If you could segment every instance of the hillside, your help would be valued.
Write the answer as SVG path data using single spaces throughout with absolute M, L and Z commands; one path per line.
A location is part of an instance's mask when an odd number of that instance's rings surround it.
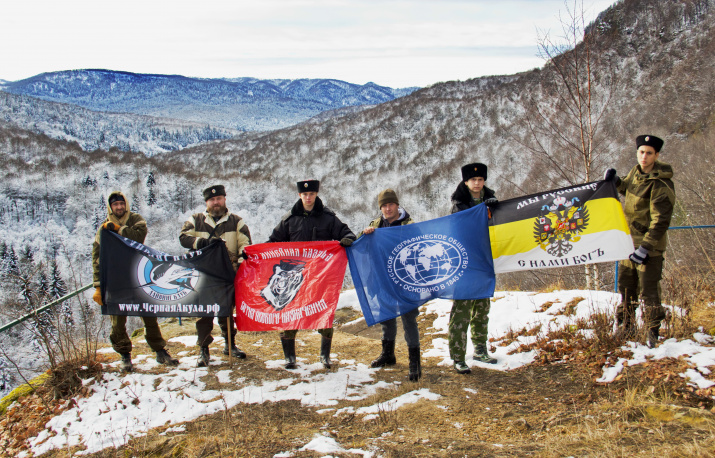
M 130 113 L 188 121 L 242 131 L 265 131 L 286 127 L 308 119 L 322 112 L 343 107 L 379 104 L 413 92 L 416 88 L 393 89 L 370 83 L 359 85 L 331 79 L 262 80 L 254 78 L 202 79 L 173 75 L 155 75 L 103 70 L 73 70 L 60 72 L 45 73 L 20 81 L 5 83 L 3 90 L 10 93 L 29 96 L 45 100 L 76 105 L 95 111 Z
M 262 242 L 296 199 L 294 181 L 313 177 L 323 181 L 321 197 L 356 233 L 376 215 L 376 192 L 389 186 L 398 190 L 402 205 L 420 222 L 447 214 L 450 196 L 459 181 L 459 166 L 479 160 L 490 165 L 488 184 L 501 199 L 560 186 L 567 181 L 526 147 L 548 137 L 531 135 L 535 108 L 558 107 L 559 94 L 554 92 L 554 67 L 550 64 L 530 72 L 439 84 L 366 109 L 348 109 L 326 119 L 322 116 L 277 131 L 245 133 L 239 137 L 152 156 L 109 150 L 86 151 L 77 144 L 51 138 L 10 122 L 0 123 L 0 220 L 4 228 L 0 241 L 19 255 L 27 246 L 35 250 L 35 272 L 40 272 L 55 254 L 71 290 L 89 282 L 89 251 L 97 225 L 105 213 L 105 198 L 112 189 L 123 189 L 149 224 L 148 246 L 170 253 L 183 253 L 178 241 L 179 228 L 191 213 L 202 210 L 201 188 L 220 182 L 227 184 L 228 207 L 242 216 L 251 230 L 254 242 Z M 714 91 L 715 1 L 626 0 L 603 12 L 589 28 L 599 58 L 594 93 L 609 95 L 596 100 L 604 108 L 595 144 L 600 154 L 592 167 L 596 174 L 613 165 L 624 175 L 634 162 L 633 136 L 646 131 L 667 139 L 662 159 L 674 166 L 679 201 L 676 223 L 714 224 L 712 189 L 715 179 L 712 169 Z M 664 285 L 665 298 L 692 303 L 710 291 L 712 273 L 688 276 L 677 270 L 700 265 L 701 257 L 675 237 Z M 1 300 L 18 303 L 19 284 L 4 280 Z M 679 237 L 700 243 L 704 253 L 713 254 L 713 237 L 700 240 L 690 233 Z M 549 282 L 539 272 L 530 274 L 530 281 L 546 287 Z M 568 161 L 568 152 L 553 148 L 554 156 Z M 4 310 L 3 322 L 18 310 Z M 510 276 L 499 281 L 518 283 L 519 278 Z M 610 270 L 602 283 L 613 282 Z M 557 280 L 578 282 L 575 276 Z M 682 288 L 690 280 L 695 289 Z

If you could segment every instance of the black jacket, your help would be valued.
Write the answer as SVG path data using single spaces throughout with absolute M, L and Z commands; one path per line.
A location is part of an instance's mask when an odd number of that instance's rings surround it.
M 484 195 L 482 199 L 474 200 L 472 198 L 468 188 L 464 182 L 460 182 L 457 188 L 451 197 L 452 205 L 451 213 L 454 213 L 465 210 L 477 205 L 487 199 L 495 197 L 494 191 L 485 186 L 483 187 Z
M 340 240 L 345 237 L 355 240 L 355 236 L 348 226 L 339 219 L 331 209 L 324 207 L 321 199 L 317 197 L 312 211 L 306 212 L 303 207 L 302 201 L 298 200 L 289 213 L 285 215 L 274 229 L 269 238 L 269 242 L 323 241 L 330 240 Z

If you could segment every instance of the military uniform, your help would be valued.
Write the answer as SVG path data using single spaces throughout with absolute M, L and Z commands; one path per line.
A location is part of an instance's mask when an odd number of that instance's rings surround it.
M 622 300 L 616 311 L 617 323 L 631 333 L 635 323 L 634 316 L 640 297 L 644 305 L 644 318 L 647 327 L 657 336 L 661 321 L 666 315 L 661 303 L 659 282 L 661 278 L 665 252 L 667 245 L 667 232 L 673 212 L 675 201 L 675 189 L 672 181 L 673 171 L 671 166 L 662 162 L 656 161 L 651 172 L 643 174 L 640 165 L 635 166 L 626 177 L 617 181 L 618 192 L 625 196 L 624 212 L 635 247 L 644 247 L 648 252 L 648 262 L 639 265 L 630 260 L 620 261 L 618 281 Z
M 472 300 L 454 300 L 450 315 L 448 330 L 450 357 L 455 361 L 464 361 L 467 348 L 467 331 L 471 325 L 471 339 L 475 349 L 483 348 L 485 354 L 488 334 L 488 317 L 491 303 L 488 298 Z M 473 199 L 466 185 L 462 181 L 452 195 L 452 213 L 466 210 L 482 203 L 487 199 L 496 197 L 494 191 L 487 187 L 483 187 L 479 198 Z
M 108 205 L 108 215 L 104 223 L 110 222 L 119 227 L 117 234 L 140 243 L 144 243 L 148 230 L 146 222 L 141 215 L 127 210 L 121 219 L 113 213 L 110 205 Z M 119 315 L 112 315 L 110 339 L 114 351 L 124 355 L 132 352 L 132 343 L 126 329 L 127 316 Z M 153 351 L 157 352 L 165 349 L 166 343 L 161 333 L 157 317 L 142 317 L 145 329 L 145 340 Z M 100 267 L 99 263 L 100 245 L 100 234 L 104 228 L 100 227 L 96 234 L 92 249 L 93 281 L 95 288 L 100 288 Z M 108 201 L 112 201 L 116 197 L 120 196 L 126 204 L 127 198 L 120 192 L 116 191 L 109 194 Z
M 223 240 L 228 252 L 234 271 L 238 271 L 238 266 L 243 260 L 240 256 L 243 252 L 244 247 L 251 244 L 251 238 L 250 231 L 241 217 L 228 211 L 224 215 L 216 220 L 207 212 L 200 213 L 192 215 L 183 225 L 180 236 L 180 242 L 183 247 L 192 250 L 196 250 L 201 239 L 208 239 L 217 237 Z M 201 317 L 195 322 L 198 336 L 197 345 L 207 348 L 214 340 L 211 334 L 214 324 L 214 317 Z M 235 342 L 236 329 L 233 319 L 218 318 L 222 335 L 228 344 L 229 331 L 231 335 L 231 341 Z

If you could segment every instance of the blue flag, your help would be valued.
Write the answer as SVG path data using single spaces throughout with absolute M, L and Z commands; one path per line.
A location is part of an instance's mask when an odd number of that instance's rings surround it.
M 492 297 L 495 286 L 495 275 L 489 237 L 487 207 L 482 204 L 469 209 L 444 217 L 420 223 L 378 229 L 372 234 L 363 235 L 347 249 L 350 270 L 363 313 L 369 326 L 401 315 L 435 298 L 454 299 L 478 299 Z

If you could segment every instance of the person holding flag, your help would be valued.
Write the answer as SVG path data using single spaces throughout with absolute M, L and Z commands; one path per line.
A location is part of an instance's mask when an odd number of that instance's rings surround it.
M 241 217 L 229 211 L 226 206 L 226 193 L 224 185 L 214 185 L 204 190 L 203 195 L 207 208 L 205 212 L 192 215 L 183 225 L 180 236 L 180 242 L 183 247 L 192 250 L 199 250 L 206 247 L 214 241 L 221 241 L 226 246 L 234 271 L 238 270 L 239 265 L 243 260 L 242 255 L 244 247 L 251 244 L 251 238 L 250 231 Z M 198 360 L 198 367 L 207 367 L 210 361 L 209 346 L 213 340 L 211 334 L 213 327 L 213 317 L 202 317 L 197 320 L 196 327 L 198 336 L 197 343 L 200 348 L 200 354 Z M 225 339 L 224 354 L 240 358 L 246 358 L 246 354 L 235 345 L 236 328 L 233 319 L 228 320 L 231 324 L 220 318 L 219 323 L 222 335 Z
M 378 196 L 378 204 L 381 215 L 370 223 L 358 236 L 373 234 L 376 229 L 401 226 L 414 223 L 411 217 L 400 205 L 396 192 L 389 188 L 380 192 Z M 417 381 L 421 376 L 419 329 L 416 320 L 420 310 L 416 308 L 401 315 L 405 340 L 408 347 L 409 369 L 408 377 L 410 381 Z M 380 323 L 382 330 L 382 351 L 378 358 L 370 363 L 373 368 L 388 366 L 396 364 L 396 360 L 394 351 L 397 329 L 397 321 L 395 317 Z
M 467 344 L 467 329 L 471 325 L 471 337 L 474 347 L 473 360 L 495 365 L 497 360 L 489 356 L 487 349 L 488 317 L 490 309 L 490 298 L 484 299 L 458 300 L 453 301 L 448 328 L 448 334 L 450 354 L 456 371 L 461 374 L 467 374 L 471 371 L 465 360 Z M 487 175 L 487 166 L 482 163 L 470 163 L 461 168 L 462 180 L 451 197 L 452 205 L 451 213 L 456 213 L 473 207 L 484 202 L 488 207 L 497 204 L 494 191 L 485 186 Z
M 137 213 L 127 210 L 127 199 L 121 191 L 113 191 L 108 198 L 108 214 L 107 218 L 98 229 L 92 248 L 93 284 L 96 288 L 93 298 L 99 305 L 103 305 L 100 278 L 100 235 L 102 230 L 109 230 L 129 239 L 143 244 L 148 231 L 145 219 Z M 128 335 L 126 328 L 127 315 L 111 315 L 111 328 L 110 339 L 113 349 L 121 355 L 121 366 L 123 371 L 130 372 L 134 369 L 131 360 L 132 342 Z M 143 316 L 146 342 L 155 353 L 157 362 L 161 364 L 174 366 L 178 364 L 178 360 L 172 358 L 166 350 L 166 342 L 159 327 L 157 317 Z
M 344 247 L 350 246 L 356 237 L 346 224 L 341 221 L 332 210 L 324 206 L 318 195 L 320 184 L 318 180 L 297 181 L 297 189 L 299 198 L 292 208 L 290 212 L 284 215 L 269 237 L 269 242 L 300 242 L 336 240 Z M 286 363 L 285 369 L 296 369 L 295 338 L 298 330 L 286 330 L 281 332 L 280 336 Z M 318 330 L 321 336 L 320 361 L 326 369 L 331 369 L 330 352 L 333 334 L 333 327 Z
M 647 331 L 647 345 L 652 348 L 657 344 L 661 322 L 665 317 L 665 311 L 661 303 L 659 282 L 661 278 L 665 252 L 667 245 L 667 232 L 672 217 L 675 201 L 675 188 L 672 180 L 673 168 L 669 165 L 658 160 L 664 141 L 653 135 L 641 135 L 636 138 L 637 151 L 636 156 L 638 164 L 632 168 L 625 178 L 617 177 L 615 169 L 607 169 L 604 180 L 614 180 L 620 194 L 625 196 L 624 211 L 635 249 L 628 259 L 620 262 L 618 280 L 618 285 L 622 300 L 616 310 L 617 334 L 626 337 L 632 337 L 635 330 L 635 311 L 641 298 L 644 306 L 644 319 Z

